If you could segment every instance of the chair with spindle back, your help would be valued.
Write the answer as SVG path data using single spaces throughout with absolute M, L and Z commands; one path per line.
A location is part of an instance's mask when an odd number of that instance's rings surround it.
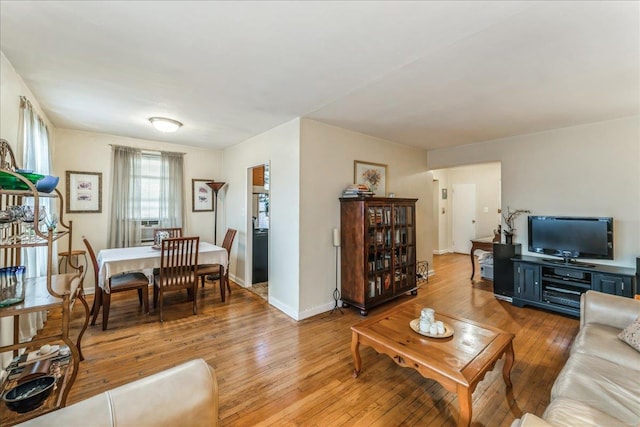
M 226 287 L 231 295 L 231 289 L 229 284 L 228 275 L 229 270 L 228 265 L 224 275 L 220 274 L 222 267 L 220 264 L 204 264 L 198 266 L 198 275 L 201 279 L 201 283 L 204 288 L 205 277 L 212 281 L 220 280 L 220 292 L 222 301 L 226 300 L 225 299 L 225 283 L 226 281 Z M 230 259 L 230 253 L 235 237 L 237 230 L 231 228 L 227 230 L 222 246 L 227 252 L 228 259 Z
M 198 268 L 197 264 L 199 243 L 199 237 L 182 237 L 178 238 L 170 238 L 162 240 L 161 253 L 161 262 L 159 272 L 154 275 L 154 309 L 160 302 L 160 321 L 163 322 L 163 294 L 168 291 L 186 289 L 193 302 L 193 315 L 197 314 L 197 296 L 196 292 L 197 288 Z
M 154 244 L 159 244 L 157 236 L 159 232 L 165 232 L 167 233 L 169 238 L 183 237 L 182 236 L 182 228 L 180 227 L 172 227 L 170 228 L 154 228 L 153 232 L 154 240 Z
M 103 307 L 103 311 L 102 330 L 106 330 L 109 317 L 111 294 L 114 293 L 137 290 L 140 304 L 144 309 L 145 314 L 149 312 L 148 293 L 149 280 L 146 275 L 140 272 L 126 273 L 110 277 L 108 286 L 109 292 L 99 287 L 99 268 L 95 252 L 85 236 L 81 236 L 86 247 L 94 269 L 95 290 L 94 297 L 94 302 L 92 310 L 93 315 L 91 325 L 95 325 L 100 308 Z

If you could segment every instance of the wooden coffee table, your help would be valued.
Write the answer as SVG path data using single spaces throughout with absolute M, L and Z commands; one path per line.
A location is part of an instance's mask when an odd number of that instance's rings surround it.
M 458 426 L 469 426 L 472 418 L 472 394 L 478 384 L 502 356 L 506 355 L 503 370 L 503 378 L 508 388 L 512 386 L 510 373 L 514 360 L 512 341 L 515 335 L 496 328 L 453 316 L 436 312 L 436 320 L 440 320 L 452 327 L 455 333 L 450 338 L 429 338 L 414 332 L 410 327 L 410 321 L 420 317 L 422 306 L 414 302 L 406 303 L 352 326 L 352 341 L 351 348 L 355 367 L 353 373 L 354 379 L 361 371 L 360 344 L 371 346 L 378 352 L 389 355 L 398 366 L 414 368 L 424 377 L 436 380 L 448 391 L 457 393 L 460 409 Z

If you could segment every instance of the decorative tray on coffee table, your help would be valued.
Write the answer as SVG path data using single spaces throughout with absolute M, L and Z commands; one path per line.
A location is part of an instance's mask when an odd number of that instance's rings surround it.
M 454 332 L 453 328 L 448 324 L 443 322 L 445 330 L 443 334 L 433 334 L 426 332 L 420 331 L 419 325 L 421 320 L 418 318 L 410 321 L 410 326 L 412 330 L 419 334 L 427 337 L 436 338 L 445 338 L 453 336 Z

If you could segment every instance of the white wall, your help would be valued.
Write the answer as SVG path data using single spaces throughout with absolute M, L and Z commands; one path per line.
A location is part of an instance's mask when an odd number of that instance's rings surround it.
M 249 168 L 266 163 L 270 163 L 270 219 L 269 242 L 269 302 L 290 316 L 297 319 L 299 310 L 299 282 L 300 164 L 300 119 L 295 119 L 225 150 L 224 155 L 224 179 L 228 184 L 220 195 L 225 200 L 226 214 L 226 227 L 238 229 L 231 258 L 230 275 L 239 284 L 249 286 L 250 264 L 246 262 L 247 248 L 251 245 L 252 233 L 250 226 L 250 215 L 245 214 L 252 207 L 248 203 L 252 184 Z
M 437 169 L 483 162 L 501 161 L 502 167 L 502 209 L 506 210 L 506 206 L 531 210 L 534 215 L 614 216 L 614 247 L 615 259 L 604 263 L 630 267 L 635 267 L 635 259 L 640 253 L 640 116 L 633 116 L 619 119 L 513 137 L 460 147 L 430 151 L 428 160 L 430 169 Z M 526 219 L 526 215 L 518 217 L 515 226 L 517 230 L 514 241 L 523 244 L 523 253 L 527 252 Z
M 332 296 L 335 286 L 335 250 L 332 244 L 332 228 L 340 228 L 340 211 L 339 198 L 343 189 L 354 180 L 354 160 L 360 160 L 388 164 L 387 175 L 388 191 L 396 193 L 396 197 L 418 198 L 417 209 L 417 259 L 432 261 L 432 241 L 431 237 L 433 176 L 427 169 L 427 155 L 426 151 L 357 133 L 308 119 L 302 119 L 301 128 L 300 257 L 300 318 L 308 317 L 331 309 L 334 304 Z
M 57 152 L 54 158 L 54 172 L 60 176 L 59 190 L 65 195 L 66 181 L 66 171 L 102 172 L 102 213 L 86 213 L 64 214 L 65 220 L 73 220 L 73 248 L 83 248 L 82 235 L 86 236 L 96 253 L 107 246 L 110 205 L 112 194 L 111 182 L 112 158 L 112 148 L 109 144 L 127 146 L 150 150 L 180 152 L 184 153 L 185 180 L 184 185 L 186 220 L 183 226 L 186 235 L 197 235 L 206 241 L 213 241 L 213 229 L 214 217 L 213 212 L 192 212 L 192 178 L 220 180 L 222 176 L 222 152 L 161 142 L 121 137 L 112 135 L 65 129 L 57 129 Z M 85 288 L 89 293 L 93 291 L 93 273 L 91 269 L 85 278 Z M 220 212 L 224 212 L 224 204 L 221 200 L 218 205 L 219 215 L 218 227 L 222 225 Z M 219 230 L 218 235 L 219 241 L 221 234 Z
M 20 96 L 26 96 L 34 108 L 47 125 L 50 135 L 50 146 L 54 153 L 55 147 L 55 129 L 50 121 L 42 110 L 38 101 L 8 60 L 2 52 L 0 52 L 0 138 L 8 141 L 15 155 L 18 166 L 22 166 L 22 151 L 18 149 L 18 139 Z
M 475 214 L 476 224 L 476 238 L 493 236 L 493 232 L 501 221 L 501 217 L 498 211 L 500 207 L 500 190 L 501 168 L 500 163 L 492 162 L 451 168 L 434 170 L 434 177 L 440 181 L 440 195 L 442 187 L 448 189 L 448 198 L 444 200 L 439 196 L 440 211 L 438 224 L 440 231 L 439 248 L 435 249 L 437 254 L 451 251 L 452 228 L 451 213 L 451 192 L 454 184 L 474 184 L 476 188 L 476 210 Z M 443 207 L 445 213 L 441 214 Z

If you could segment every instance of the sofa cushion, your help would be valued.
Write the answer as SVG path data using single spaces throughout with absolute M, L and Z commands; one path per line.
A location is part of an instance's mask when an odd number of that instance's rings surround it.
M 631 347 L 619 339 L 620 328 L 599 324 L 591 323 L 583 326 L 576 337 L 573 345 L 571 349 L 571 354 L 578 353 L 593 355 L 598 357 L 631 369 L 640 369 L 640 354 Z
M 637 351 L 640 351 L 640 316 L 635 321 L 625 328 L 617 337 Z
M 552 388 L 551 395 L 552 401 L 558 398 L 568 398 L 582 403 L 630 425 L 640 425 L 640 371 L 624 367 L 610 361 L 591 355 L 575 352 L 569 359 L 561 371 Z
M 214 370 L 203 359 L 196 359 L 113 389 L 74 404 L 29 420 L 18 426 L 25 427 L 75 426 L 109 427 L 126 426 L 144 427 L 203 426 L 210 427 L 218 425 L 218 388 Z
M 590 427 L 600 427 L 604 426 L 611 427 L 627 427 L 628 425 L 615 418 L 584 403 L 570 399 L 564 398 L 557 398 L 550 403 L 543 415 L 544 420 L 555 427 L 573 426 Z

